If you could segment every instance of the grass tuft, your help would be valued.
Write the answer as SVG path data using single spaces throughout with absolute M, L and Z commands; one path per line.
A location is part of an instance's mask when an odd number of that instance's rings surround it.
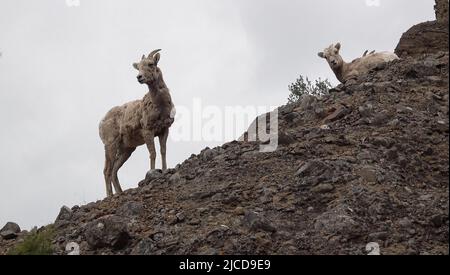
M 55 235 L 54 230 L 52 226 L 48 226 L 48 227 L 33 233 L 25 237 L 25 239 L 14 247 L 9 250 L 7 254 L 10 255 L 52 255 L 54 251 L 52 245 L 52 241 Z

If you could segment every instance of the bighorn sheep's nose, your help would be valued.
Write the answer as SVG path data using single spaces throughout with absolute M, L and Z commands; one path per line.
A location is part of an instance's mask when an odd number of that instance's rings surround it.
M 138 75 L 137 78 L 138 80 L 142 80 L 143 76 L 142 75 Z

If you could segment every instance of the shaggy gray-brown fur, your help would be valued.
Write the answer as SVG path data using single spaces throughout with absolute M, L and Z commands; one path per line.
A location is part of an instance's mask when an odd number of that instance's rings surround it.
M 129 158 L 138 146 L 146 144 L 150 154 L 150 169 L 155 170 L 156 152 L 153 138 L 158 137 L 160 142 L 162 162 L 162 169 L 167 170 L 166 155 L 166 144 L 170 128 L 174 121 L 175 112 L 175 108 L 168 89 L 163 79 L 161 71 L 157 66 L 160 58 L 159 50 L 153 52 L 147 57 L 143 56 L 141 62 L 133 64 L 134 68 L 139 71 L 138 78 L 139 83 L 148 85 L 149 91 L 142 100 L 137 100 L 112 109 L 107 114 L 100 124 L 99 128 L 100 136 L 105 146 L 105 167 L 104 172 L 107 196 L 113 196 L 112 186 L 113 184 L 117 194 L 123 192 L 117 175 L 118 171 Z

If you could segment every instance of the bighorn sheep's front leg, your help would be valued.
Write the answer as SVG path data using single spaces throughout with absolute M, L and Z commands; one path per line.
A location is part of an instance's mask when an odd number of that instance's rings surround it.
M 166 153 L 166 145 L 169 133 L 169 129 L 167 129 L 163 134 L 159 136 L 160 147 L 162 163 L 162 169 L 163 171 L 167 170 Z
M 155 137 L 153 133 L 149 132 L 147 132 L 144 136 L 147 147 L 150 154 L 150 159 L 151 163 L 150 168 L 151 170 L 155 170 L 156 154 L 156 152 L 154 140 Z

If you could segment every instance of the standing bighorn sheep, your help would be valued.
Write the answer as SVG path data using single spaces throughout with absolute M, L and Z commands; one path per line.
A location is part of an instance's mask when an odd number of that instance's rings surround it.
M 337 43 L 336 45 L 331 45 L 322 52 L 317 55 L 320 57 L 326 59 L 337 78 L 341 83 L 344 83 L 351 79 L 355 78 L 359 75 L 367 72 L 376 67 L 377 65 L 399 59 L 395 53 L 387 52 L 383 52 L 377 53 L 373 51 L 369 55 L 367 50 L 363 56 L 354 60 L 350 63 L 346 63 L 343 59 L 340 54 L 341 44 Z
M 163 79 L 162 72 L 157 66 L 160 59 L 159 49 L 151 53 L 148 57 L 143 56 L 141 62 L 132 64 L 139 72 L 137 78 L 140 84 L 147 84 L 149 91 L 142 100 L 133 101 L 122 106 L 113 108 L 100 123 L 99 129 L 101 138 L 105 146 L 105 165 L 104 174 L 106 185 L 107 196 L 109 197 L 113 195 L 111 182 L 114 186 L 116 193 L 121 193 L 122 191 L 117 175 L 118 171 L 129 158 L 138 146 L 146 144 L 150 153 L 151 169 L 155 169 L 156 152 L 155 147 L 154 138 L 158 136 L 160 144 L 163 170 L 167 170 L 166 155 L 166 144 L 169 133 L 169 128 L 174 123 L 175 109 L 169 91 Z

